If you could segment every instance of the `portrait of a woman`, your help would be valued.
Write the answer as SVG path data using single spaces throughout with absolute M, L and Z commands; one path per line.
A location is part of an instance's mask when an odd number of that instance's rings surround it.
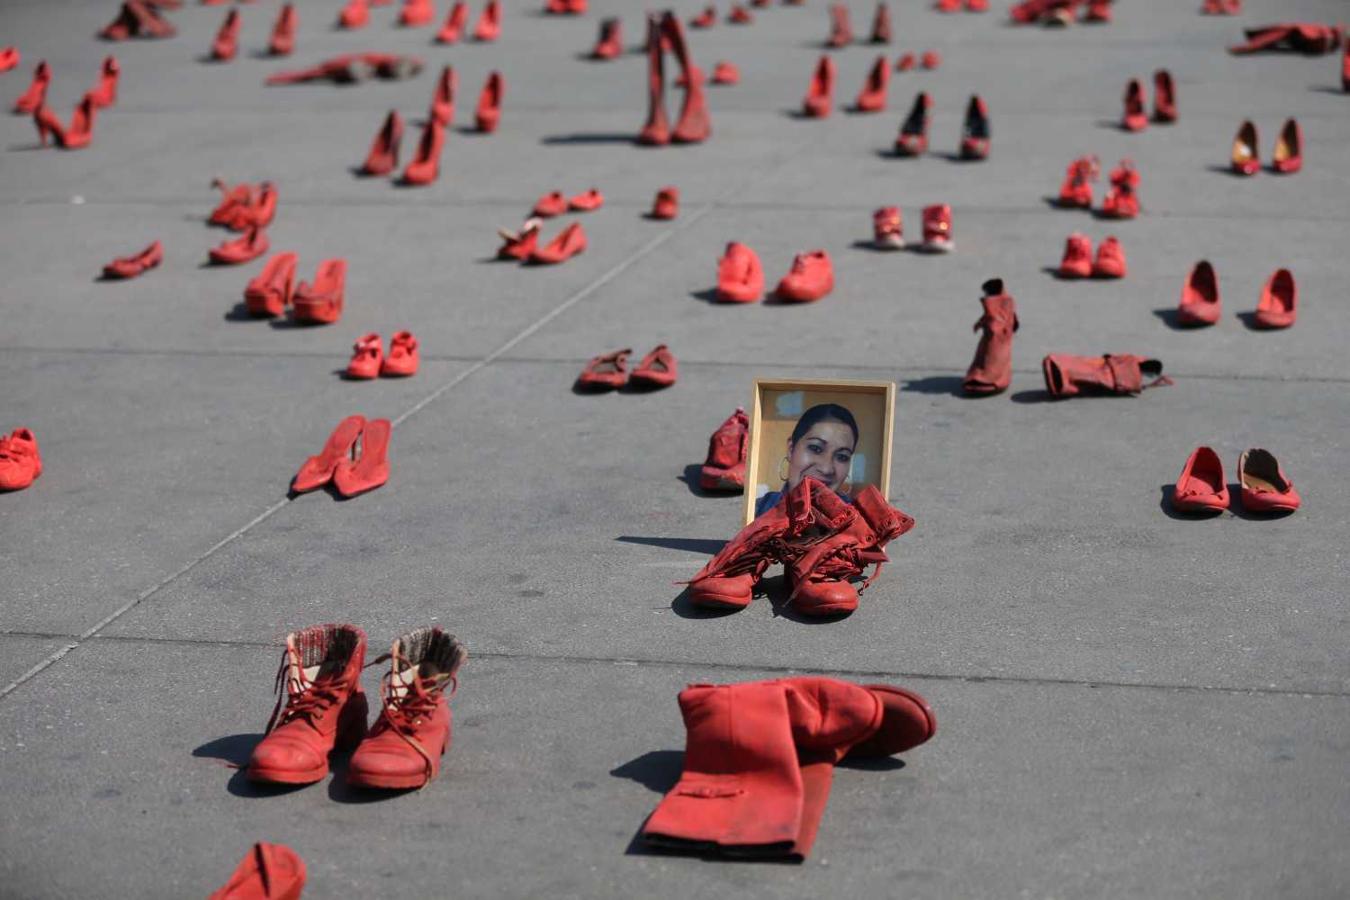
M 759 498 L 755 507 L 756 518 L 781 502 L 784 493 L 797 487 L 805 477 L 812 477 L 834 490 L 847 502 L 851 500 L 842 490 L 848 479 L 860 436 L 855 416 L 846 408 L 835 403 L 822 403 L 806 409 L 796 423 L 786 443 L 786 454 L 780 462 L 777 474 L 782 483 L 781 489 L 770 491 Z

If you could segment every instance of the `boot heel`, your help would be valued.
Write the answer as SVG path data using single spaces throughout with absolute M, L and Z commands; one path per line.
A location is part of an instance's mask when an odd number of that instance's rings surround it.
M 334 749 L 346 752 L 354 750 L 367 733 L 368 701 L 363 691 L 358 687 L 353 692 L 342 711 Z

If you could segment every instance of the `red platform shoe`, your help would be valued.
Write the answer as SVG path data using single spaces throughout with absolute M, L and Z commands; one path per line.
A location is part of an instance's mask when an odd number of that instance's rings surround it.
M 453 5 L 445 21 L 435 37 L 435 42 L 443 44 L 454 44 L 460 40 L 468 20 L 469 10 L 467 3 L 462 0 L 458 0 Z
M 27 488 L 42 474 L 43 467 L 37 441 L 32 431 L 27 428 L 19 427 L 7 436 L 0 437 L 0 491 L 15 491 Z
M 1093 197 L 1092 182 L 1096 181 L 1099 174 L 1099 164 L 1096 156 L 1088 156 L 1076 160 L 1070 164 L 1064 181 L 1061 186 L 1056 203 L 1063 208 L 1091 208 Z
M 1264 329 L 1281 329 L 1290 327 L 1295 323 L 1297 311 L 1297 287 L 1293 276 L 1289 269 L 1281 268 L 1271 275 L 1264 287 L 1261 298 L 1252 320 L 1253 327 Z
M 905 245 L 903 234 L 902 216 L 900 208 L 892 206 L 878 209 L 873 213 L 873 246 L 878 249 L 889 250 L 903 249 Z
M 597 42 L 591 53 L 591 58 L 598 60 L 611 60 L 620 56 L 623 51 L 621 19 L 615 17 L 601 20 Z
M 497 40 L 500 35 L 500 27 L 501 9 L 499 0 L 488 0 L 476 25 L 473 34 L 474 41 L 489 42 Z
M 749 431 L 749 419 L 743 408 L 739 408 L 722 423 L 710 438 L 708 452 L 700 473 L 699 487 L 705 491 L 721 491 L 741 493 L 744 489 Z
M 102 275 L 106 279 L 126 279 L 133 278 L 150 269 L 157 267 L 163 260 L 163 250 L 161 242 L 156 240 L 146 249 L 135 255 L 116 259 L 104 266 Z
M 107 108 L 113 106 L 117 99 L 117 91 L 120 75 L 120 65 L 114 56 L 110 55 L 103 62 L 99 81 L 88 94 L 94 108 Z
M 990 150 L 990 127 L 987 108 L 983 100 L 977 95 L 972 95 L 969 101 L 964 121 L 959 150 L 960 157 L 965 160 L 982 160 L 988 157 Z
M 500 121 L 501 107 L 505 87 L 504 78 L 498 71 L 492 71 L 488 77 L 481 92 L 475 118 L 475 125 L 479 132 L 489 134 L 495 132 Z
M 34 114 L 34 122 L 38 130 L 41 145 L 46 146 L 49 138 L 53 140 L 57 146 L 63 149 L 81 149 L 88 146 L 92 140 L 92 131 L 96 112 L 96 108 L 90 96 L 86 94 L 76 108 L 69 127 L 63 126 L 59 119 L 45 104 L 39 107 Z
M 1251 121 L 1247 120 L 1242 123 L 1233 141 L 1231 155 L 1231 168 L 1237 174 L 1247 176 L 1255 175 L 1260 169 L 1257 128 Z
M 369 420 L 362 430 L 360 438 L 360 454 L 353 459 L 342 459 L 333 473 L 333 484 L 338 493 L 345 498 L 350 498 L 383 486 L 389 479 L 388 449 L 392 428 L 390 421 L 386 419 Z
M 1229 508 L 1230 497 L 1219 456 L 1211 447 L 1202 446 L 1195 449 L 1189 457 L 1173 489 L 1172 506 L 1179 511 L 1194 513 L 1216 512 Z
M 587 191 L 567 199 L 567 209 L 576 212 L 587 212 L 596 210 L 602 207 L 604 203 L 603 195 L 597 190 L 593 188 Z
M 1176 123 L 1178 116 L 1175 83 L 1169 71 L 1161 69 L 1154 73 L 1154 103 L 1153 122 L 1163 124 Z
M 1254 448 L 1243 451 L 1239 459 L 1240 497 L 1245 510 L 1255 513 L 1286 513 L 1296 511 L 1301 505 L 1301 497 L 1283 471 L 1274 455 L 1263 449 Z
M 264 230 L 255 226 L 236 239 L 228 240 L 209 250 L 210 263 L 217 265 L 236 265 L 251 261 L 265 254 L 270 247 L 270 242 Z
M 826 44 L 832 48 L 841 48 L 851 43 L 853 39 L 853 33 L 851 28 L 849 7 L 842 3 L 832 3 L 829 8 L 831 23 L 831 29 Z
M 399 12 L 399 24 L 404 27 L 421 27 L 432 23 L 435 17 L 434 4 L 429 0 L 405 0 Z
M 531 212 L 531 216 L 543 219 L 552 218 L 566 213 L 568 209 L 568 200 L 560 191 L 554 191 L 543 195 L 538 199 Z
M 727 16 L 727 23 L 737 25 L 748 25 L 753 23 L 753 15 L 746 7 L 739 4 L 733 3 Z
M 15 102 L 12 109 L 15 114 L 31 114 L 44 105 L 46 92 L 51 80 L 51 69 L 47 62 L 44 60 L 39 62 L 35 69 L 32 81 L 27 89 Z
M 413 789 L 422 787 L 438 775 L 441 759 L 451 744 L 452 717 L 447 698 L 456 691 L 458 671 L 468 654 L 457 638 L 436 627 L 418 629 L 396 638 L 389 655 L 391 669 L 383 678 L 381 714 L 349 761 L 348 781 L 352 786 L 380 789 Z
M 445 140 L 445 128 L 430 116 L 424 126 L 414 158 L 405 169 L 401 178 L 402 183 L 406 185 L 424 186 L 432 183 L 439 177 L 439 163 Z
M 354 380 L 371 380 L 379 375 L 384 356 L 381 338 L 377 333 L 369 333 L 359 338 L 354 345 L 353 354 L 345 371 L 345 377 Z
M 855 102 L 855 110 L 861 112 L 877 112 L 882 110 L 886 107 L 887 92 L 890 76 L 890 69 L 885 56 L 881 55 L 877 57 L 873 67 Z
M 992 395 L 1006 390 L 1011 380 L 1011 356 L 1013 336 L 1020 326 L 1013 297 L 1005 292 L 1002 279 L 991 279 L 982 286 L 984 295 L 981 301 L 984 313 L 971 330 L 982 332 L 974 358 L 963 381 L 963 391 L 973 395 Z
M 815 302 L 828 294 L 834 289 L 834 275 L 831 259 L 824 250 L 815 250 L 797 255 L 788 274 L 780 281 L 775 290 L 775 296 L 779 301 L 798 302 Z
M 900 156 L 911 157 L 919 155 L 927 150 L 928 142 L 929 111 L 933 103 L 926 91 L 917 95 L 910 112 L 903 123 L 895 144 L 895 152 Z
M 499 229 L 498 233 L 505 243 L 497 252 L 497 259 L 513 259 L 523 261 L 529 258 L 537 246 L 537 241 L 542 222 L 537 218 L 529 218 L 522 226 L 520 232 L 514 232 L 504 229 Z
M 279 697 L 263 739 L 254 749 L 245 773 L 251 781 L 281 784 L 308 784 L 321 780 L 329 773 L 329 756 L 335 749 L 348 750 L 356 745 L 365 729 L 368 707 L 359 682 L 366 648 L 366 634 L 355 626 L 334 624 L 313 627 L 288 634 L 276 680 L 278 693 L 284 684 L 285 694 Z
M 410 377 L 416 373 L 420 365 L 419 343 L 412 333 L 406 330 L 397 332 L 391 338 L 389 353 L 384 357 L 379 374 L 383 377 Z
M 1286 121 L 1277 140 L 1272 159 L 1271 170 L 1276 173 L 1291 174 L 1301 170 L 1303 161 L 1302 136 L 1300 127 L 1295 119 L 1291 118 Z
M 677 143 L 701 143 L 711 135 L 711 123 L 703 88 L 704 77 L 692 61 L 679 19 L 672 13 L 667 13 L 662 19 L 662 31 L 681 67 L 685 90 L 685 96 L 680 115 L 671 133 L 671 139 Z
M 298 17 L 292 3 L 284 3 L 275 22 L 269 41 L 269 53 L 274 56 L 287 56 L 293 52 L 295 44 L 295 35 L 298 25 Z
M 339 12 L 338 25 L 339 29 L 354 30 L 364 27 L 369 22 L 369 8 L 367 0 L 349 0 Z
M 719 301 L 735 303 L 757 302 L 763 294 L 764 276 L 760 261 L 755 251 L 743 244 L 734 241 L 727 244 L 723 256 L 718 262 L 718 274 L 716 296 Z
M 1216 271 L 1210 263 L 1202 260 L 1196 263 L 1184 284 L 1177 313 L 1177 324 L 1193 327 L 1211 325 L 1217 322 L 1221 313 L 1221 300 Z
M 659 190 L 655 197 L 650 217 L 659 220 L 672 220 L 677 217 L 679 209 L 679 190 L 672 185 Z
M 664 100 L 664 56 L 662 48 L 663 41 L 659 19 L 649 15 L 647 23 L 647 38 L 649 109 L 648 117 L 637 138 L 639 144 L 657 146 L 669 143 L 670 131 Z
M 704 29 L 711 28 L 716 22 L 717 15 L 715 5 L 710 4 L 699 14 L 689 19 L 689 27 L 697 29 Z
M 1145 129 L 1148 123 L 1148 117 L 1146 113 L 1143 87 L 1138 79 L 1131 79 L 1128 83 L 1124 98 L 1124 111 L 1122 121 L 1122 129 L 1135 132 Z
M 955 249 L 952 233 L 952 215 L 950 206 L 945 203 L 926 207 L 922 210 L 922 222 L 923 240 L 920 248 L 929 253 L 948 253 Z
M 830 114 L 832 106 L 832 96 L 836 72 L 834 62 L 830 57 L 822 55 L 814 71 L 807 94 L 803 101 L 803 115 L 812 118 L 824 118 Z
M 252 317 L 275 317 L 283 314 L 292 297 L 294 276 L 298 259 L 297 254 L 290 252 L 274 255 L 266 264 L 261 273 L 249 282 L 244 291 L 245 308 Z
M 404 129 L 403 120 L 397 110 L 391 110 L 373 142 L 367 157 L 360 170 L 362 174 L 369 176 L 385 175 L 397 169 L 399 151 Z
M 1098 357 L 1085 357 L 1062 354 L 1049 354 L 1042 360 L 1042 368 L 1047 390 L 1053 398 L 1068 398 L 1082 393 L 1117 394 L 1133 395 L 1152 387 L 1169 385 L 1173 383 L 1171 379 L 1161 374 L 1163 366 L 1160 361 L 1127 354 L 1109 354 Z M 1146 375 L 1155 379 L 1146 385 L 1142 378 Z
M 306 868 L 304 862 L 294 850 L 283 845 L 257 842 L 246 856 L 242 859 L 226 884 L 212 893 L 207 900 L 299 900 L 306 880 Z
M 579 223 L 571 223 L 547 245 L 534 249 L 529 258 L 529 262 L 536 265 L 557 264 L 585 251 L 588 245 L 586 236 Z
M 661 344 L 645 355 L 631 374 L 629 380 L 630 385 L 651 388 L 667 387 L 674 384 L 678 377 L 678 361 L 665 344 Z
M 347 265 L 345 259 L 335 258 L 322 261 L 319 266 L 313 283 L 301 281 L 292 298 L 292 319 L 298 323 L 329 324 L 337 322 L 343 313 L 345 302 L 345 280 Z
M 717 63 L 714 67 L 712 78 L 712 83 L 716 85 L 727 86 L 738 84 L 740 82 L 741 76 L 738 68 L 732 63 L 723 61 Z
M 1089 238 L 1081 233 L 1073 233 L 1067 239 L 1063 257 L 1057 272 L 1058 277 L 1066 279 L 1088 278 L 1092 272 L 1092 246 Z
M 211 47 L 210 58 L 216 61 L 223 62 L 233 60 L 237 54 L 237 44 L 241 21 L 238 9 L 233 7 L 229 11 L 215 37 Z
M 339 464 L 350 457 L 358 439 L 366 425 L 366 419 L 360 415 L 352 415 L 343 419 L 329 436 L 320 454 L 308 457 L 292 480 L 291 491 L 296 494 L 312 491 L 330 482 Z
M 1117 238 L 1109 235 L 1098 247 L 1097 255 L 1092 267 L 1092 277 L 1099 279 L 1121 279 L 1128 273 L 1124 251 Z
M 871 31 L 870 42 L 874 44 L 889 44 L 892 39 L 892 26 L 889 8 L 884 0 L 880 0 L 874 15 Z
M 1108 218 L 1129 219 L 1137 216 L 1140 208 L 1137 193 L 1137 189 L 1140 179 L 1137 171 L 1130 160 L 1122 160 L 1110 176 L 1112 187 L 1104 201 L 1101 215 Z
M 584 367 L 576 381 L 577 388 L 592 391 L 616 389 L 625 385 L 629 377 L 628 360 L 633 350 L 627 348 L 592 358 Z

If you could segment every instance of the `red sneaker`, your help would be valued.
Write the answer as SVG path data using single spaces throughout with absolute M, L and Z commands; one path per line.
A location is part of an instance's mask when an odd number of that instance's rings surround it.
M 1160 69 L 1154 73 L 1154 104 L 1153 121 L 1162 124 L 1168 124 L 1176 122 L 1178 116 L 1175 84 L 1170 72 L 1164 69 Z
M 298 323 L 329 324 L 337 322 L 341 317 L 345 303 L 345 278 L 347 267 L 345 259 L 335 258 L 322 261 L 317 270 L 313 284 L 301 281 L 292 298 L 292 319 Z
M 211 59 L 222 62 L 233 60 L 237 53 L 237 44 L 240 27 L 240 16 L 237 8 L 231 8 L 212 42 L 210 55 Z
M 1070 235 L 1067 239 L 1063 258 L 1057 272 L 1059 277 L 1069 279 L 1086 278 L 1090 276 L 1092 271 L 1092 246 L 1088 237 L 1078 232 Z
M 498 71 L 493 71 L 488 77 L 481 92 L 476 114 L 476 127 L 479 132 L 492 134 L 498 127 L 505 85 L 503 76 Z
M 896 249 L 903 249 L 906 245 L 903 237 L 902 216 L 900 207 L 891 206 L 877 209 L 873 215 L 874 237 L 873 243 L 876 248 L 889 250 Z
M 679 209 L 679 190 L 673 186 L 661 188 L 656 194 L 652 210 L 650 214 L 653 219 L 666 220 L 671 220 L 677 217 Z
M 403 120 L 397 110 L 391 110 L 373 142 L 367 157 L 360 170 L 362 174 L 370 176 L 385 175 L 395 170 L 398 164 L 398 156 L 404 129 Z
M 18 66 L 22 57 L 20 52 L 16 47 L 11 46 L 0 49 L 0 72 L 6 72 L 11 70 Z
M 928 252 L 948 253 L 956 248 L 952 236 L 951 208 L 947 203 L 925 207 L 922 212 L 922 220 L 923 238 L 922 249 Z
M 753 16 L 747 8 L 739 4 L 733 3 L 729 11 L 727 18 L 728 23 L 738 25 L 748 25 L 753 23 Z
M 908 157 L 916 156 L 926 151 L 928 144 L 928 136 L 929 112 L 932 102 L 927 92 L 921 92 L 917 95 L 910 112 L 903 123 L 895 144 L 895 150 L 898 155 Z
M 1256 513 L 1293 512 L 1301 506 L 1301 498 L 1273 455 L 1267 450 L 1254 448 L 1246 450 L 1240 455 L 1239 466 L 1240 495 L 1244 509 Z
M 555 217 L 566 213 L 568 209 L 568 202 L 565 196 L 559 191 L 554 191 L 541 196 L 532 209 L 531 216 L 543 219 Z
M 1296 120 L 1290 117 L 1285 123 L 1276 144 L 1270 169 L 1275 173 L 1292 174 L 1301 170 L 1303 159 L 1301 130 Z
M 1210 263 L 1202 260 L 1196 263 L 1183 287 L 1177 314 L 1178 324 L 1189 326 L 1200 326 L 1211 325 L 1217 322 L 1221 313 L 1221 300 L 1216 271 Z
M 364 27 L 369 21 L 369 10 L 367 0 L 349 0 L 340 11 L 338 21 L 338 27 L 342 29 L 353 30 Z
M 881 55 L 877 57 L 865 83 L 855 102 L 855 109 L 860 112 L 877 112 L 885 109 L 890 75 L 890 69 L 885 56 Z
M 312 491 L 330 482 L 339 464 L 349 458 L 366 423 L 365 417 L 358 415 L 351 415 L 342 420 L 329 436 L 320 454 L 308 458 L 294 477 L 291 486 L 292 493 L 298 494 Z M 360 723 L 364 728 L 364 715 Z
M 258 842 L 240 862 L 228 881 L 209 896 L 207 900 L 299 900 L 306 880 L 306 868 L 304 862 L 294 850 L 283 845 Z
M 1234 139 L 1231 154 L 1231 168 L 1237 174 L 1247 176 L 1255 175 L 1260 169 L 1257 129 L 1251 121 L 1247 120 L 1242 123 Z
M 288 252 L 275 255 L 266 264 L 261 273 L 249 282 L 244 291 L 244 303 L 249 314 L 255 317 L 273 317 L 281 315 L 291 300 L 294 275 L 298 258 L 296 253 Z
M 700 473 L 699 487 L 705 491 L 743 492 L 744 488 L 749 432 L 749 419 L 743 408 L 738 407 L 734 413 L 720 425 L 710 438 L 708 452 Z
M 1221 460 L 1212 447 L 1200 446 L 1190 455 L 1174 487 L 1171 505 L 1178 511 L 1197 513 L 1220 511 L 1228 508 L 1230 500 L 1228 488 L 1224 477 Z
M 718 263 L 718 280 L 716 297 L 721 302 L 748 303 L 758 301 L 763 293 L 764 277 L 762 266 L 756 253 L 746 245 L 734 241 L 727 244 L 723 256 Z
M 853 39 L 848 6 L 842 3 L 832 3 L 829 8 L 831 23 L 831 29 L 827 42 L 827 47 L 838 48 L 843 47 L 851 43 Z
M 876 44 L 889 44 L 892 39 L 892 27 L 889 8 L 884 0 L 880 0 L 874 15 L 871 31 L 870 42 Z
M 435 37 L 435 42 L 443 44 L 453 44 L 459 41 L 463 33 L 469 14 L 468 4 L 462 0 L 458 0 L 453 5 L 445 21 Z
M 417 629 L 396 639 L 390 652 L 391 668 L 382 681 L 382 712 L 349 761 L 348 782 L 353 786 L 381 789 L 413 789 L 422 787 L 438 775 L 441 758 L 451 744 L 452 720 L 446 690 L 452 695 L 457 687 L 457 672 L 469 654 L 456 638 L 437 627 Z
M 103 279 L 127 279 L 135 277 L 152 268 L 157 267 L 163 260 L 163 250 L 161 242 L 157 240 L 137 255 L 115 259 L 103 268 Z
M 234 265 L 248 262 L 261 256 L 267 252 L 271 244 L 264 230 L 255 226 L 238 238 L 226 241 L 209 251 L 210 263 L 217 265 Z
M 660 344 L 646 355 L 632 372 L 629 381 L 630 385 L 651 388 L 667 387 L 674 384 L 678 377 L 678 361 L 665 344 Z
M 1096 259 L 1092 267 L 1092 277 L 1102 279 L 1119 279 L 1125 277 L 1127 270 L 1124 252 L 1118 240 L 1113 236 L 1108 236 L 1099 246 Z
M 120 74 L 120 65 L 114 56 L 110 55 L 103 62 L 99 81 L 96 85 L 88 94 L 92 104 L 96 108 L 108 108 L 115 104 L 117 97 L 117 91 Z
M 500 25 L 501 9 L 499 0 L 488 0 L 474 30 L 473 37 L 475 41 L 484 42 L 496 41 L 500 34 Z
M 589 390 L 609 390 L 621 387 L 627 382 L 629 374 L 627 364 L 632 349 L 624 349 L 592 358 L 584 367 L 576 382 L 577 388 Z
M 376 333 L 370 333 L 358 338 L 353 348 L 353 354 L 345 372 L 347 378 L 355 380 L 371 380 L 379 376 L 384 357 L 381 337 Z
M 1057 205 L 1063 208 L 1091 208 L 1093 197 L 1093 189 L 1091 183 L 1097 179 L 1099 172 L 1099 165 L 1096 156 L 1082 157 L 1070 164 L 1065 179 L 1060 188 Z
M 993 279 L 984 283 L 982 303 L 984 312 L 972 329 L 982 333 L 974 358 L 963 381 L 963 389 L 967 394 L 986 395 L 999 393 L 1007 389 L 1011 380 L 1011 356 L 1013 333 L 1020 328 L 1013 297 L 1005 293 L 1003 279 Z
M 1137 217 L 1139 210 L 1139 204 L 1136 190 L 1139 183 L 1139 176 L 1130 160 L 1122 160 L 1117 169 L 1113 170 L 1110 176 L 1112 188 L 1105 199 L 1101 213 L 1104 217 L 1125 219 Z
M 356 745 L 364 731 L 368 707 L 359 681 L 367 643 L 363 630 L 351 625 L 332 624 L 312 627 L 288 634 L 276 680 L 278 690 L 285 684 L 284 709 L 280 695 L 263 739 L 254 749 L 245 774 L 251 781 L 280 784 L 307 784 L 319 781 L 329 773 L 329 755 L 336 749 L 348 750 Z
M 710 4 L 700 13 L 689 20 L 689 27 L 697 29 L 706 29 L 712 27 L 716 22 L 716 7 Z
M 47 62 L 44 60 L 39 62 L 35 69 L 33 78 L 29 86 L 25 91 L 15 102 L 12 109 L 15 114 L 31 114 L 44 105 L 46 92 L 51 80 L 51 71 Z
M 959 151 L 961 158 L 967 160 L 982 160 L 988 157 L 990 150 L 990 127 L 987 108 L 983 100 L 977 95 L 972 95 L 969 101 L 964 121 Z
M 410 377 L 416 373 L 420 364 L 419 343 L 410 331 L 398 331 L 391 337 L 390 350 L 381 365 L 379 374 L 383 377 Z
M 1271 275 L 1264 287 L 1261 298 L 1252 320 L 1254 327 L 1265 329 L 1281 329 L 1290 327 L 1295 323 L 1297 308 L 1297 287 L 1293 276 L 1289 269 L 1281 268 Z
M 338 493 L 345 498 L 350 498 L 377 488 L 385 484 L 389 477 L 388 448 L 392 426 L 388 419 L 369 420 L 360 434 L 360 455 L 351 460 L 342 459 L 333 474 L 333 483 Z
M 920 64 L 923 69 L 928 70 L 934 70 L 940 67 L 941 63 L 941 57 L 939 53 L 934 50 L 924 51 L 920 58 Z
M 539 218 L 531 218 L 526 220 L 519 232 L 513 232 L 503 229 L 498 229 L 498 234 L 505 242 L 497 253 L 497 259 L 514 259 L 523 261 L 529 258 L 536 248 L 538 236 L 542 223 Z
M 293 52 L 295 43 L 295 34 L 298 23 L 298 18 L 292 3 L 284 3 L 273 28 L 269 41 L 269 53 L 274 56 L 287 56 Z
M 599 209 L 604 203 L 603 195 L 596 189 L 592 189 L 567 199 L 567 208 L 575 212 L 587 212 Z
M 896 71 L 904 72 L 912 70 L 916 64 L 916 58 L 913 53 L 903 53 L 898 59 L 896 66 Z
M 545 246 L 534 249 L 528 261 L 536 265 L 560 263 L 584 251 L 588 245 L 586 236 L 579 223 L 574 222 L 566 227 L 555 239 Z
M 0 437 L 0 491 L 14 491 L 28 488 L 42 473 L 43 468 L 37 441 L 32 431 L 27 428 L 16 428 L 9 436 Z
M 803 115 L 814 118 L 824 118 L 830 114 L 832 106 L 832 95 L 836 72 L 833 60 L 828 56 L 822 55 L 814 71 L 807 94 L 803 102 Z
M 670 140 L 670 130 L 664 102 L 664 56 L 662 46 L 663 41 L 659 19 L 649 14 L 647 24 L 647 38 L 649 109 L 648 117 L 637 138 L 639 144 L 651 146 L 666 145 Z
M 452 66 L 446 65 L 442 70 L 432 102 L 429 116 L 442 126 L 448 128 L 452 123 L 454 115 L 455 99 L 457 92 L 457 75 Z
M 713 69 L 712 82 L 714 84 L 728 86 L 738 84 L 741 78 L 739 70 L 733 63 L 723 61 L 716 64 Z
M 1135 132 L 1145 129 L 1148 123 L 1148 117 L 1145 110 L 1144 92 L 1141 84 L 1138 79 L 1131 79 L 1128 83 L 1124 98 L 1124 112 L 1122 120 L 1122 126 L 1125 130 Z
M 429 24 L 434 20 L 435 14 L 434 6 L 431 0 L 405 0 L 399 14 L 399 24 L 404 27 L 421 27 Z
M 779 301 L 800 302 L 815 302 L 828 294 L 834 289 L 834 275 L 831 259 L 824 250 L 816 250 L 796 255 L 794 259 L 790 272 L 780 281 L 775 290 L 775 296 Z
M 414 158 L 405 169 L 401 179 L 403 184 L 422 186 L 433 183 L 439 177 L 439 163 L 445 140 L 445 128 L 437 122 L 433 117 L 429 117 L 424 126 Z
M 621 19 L 613 17 L 601 21 L 597 42 L 591 53 L 591 58 L 599 60 L 611 60 L 620 56 L 623 52 Z

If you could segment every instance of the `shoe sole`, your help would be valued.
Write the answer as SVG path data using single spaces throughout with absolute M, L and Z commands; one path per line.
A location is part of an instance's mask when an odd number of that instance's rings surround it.
M 304 773 L 297 773 L 293 771 L 280 771 L 270 770 L 251 765 L 245 770 L 246 777 L 251 781 L 261 783 L 296 785 L 311 784 L 320 781 L 328 775 L 330 767 L 326 764 L 321 767 Z
M 350 786 L 371 789 L 396 790 L 417 789 L 425 786 L 431 780 L 424 775 L 404 776 L 360 775 L 351 774 L 349 769 L 347 782 Z

